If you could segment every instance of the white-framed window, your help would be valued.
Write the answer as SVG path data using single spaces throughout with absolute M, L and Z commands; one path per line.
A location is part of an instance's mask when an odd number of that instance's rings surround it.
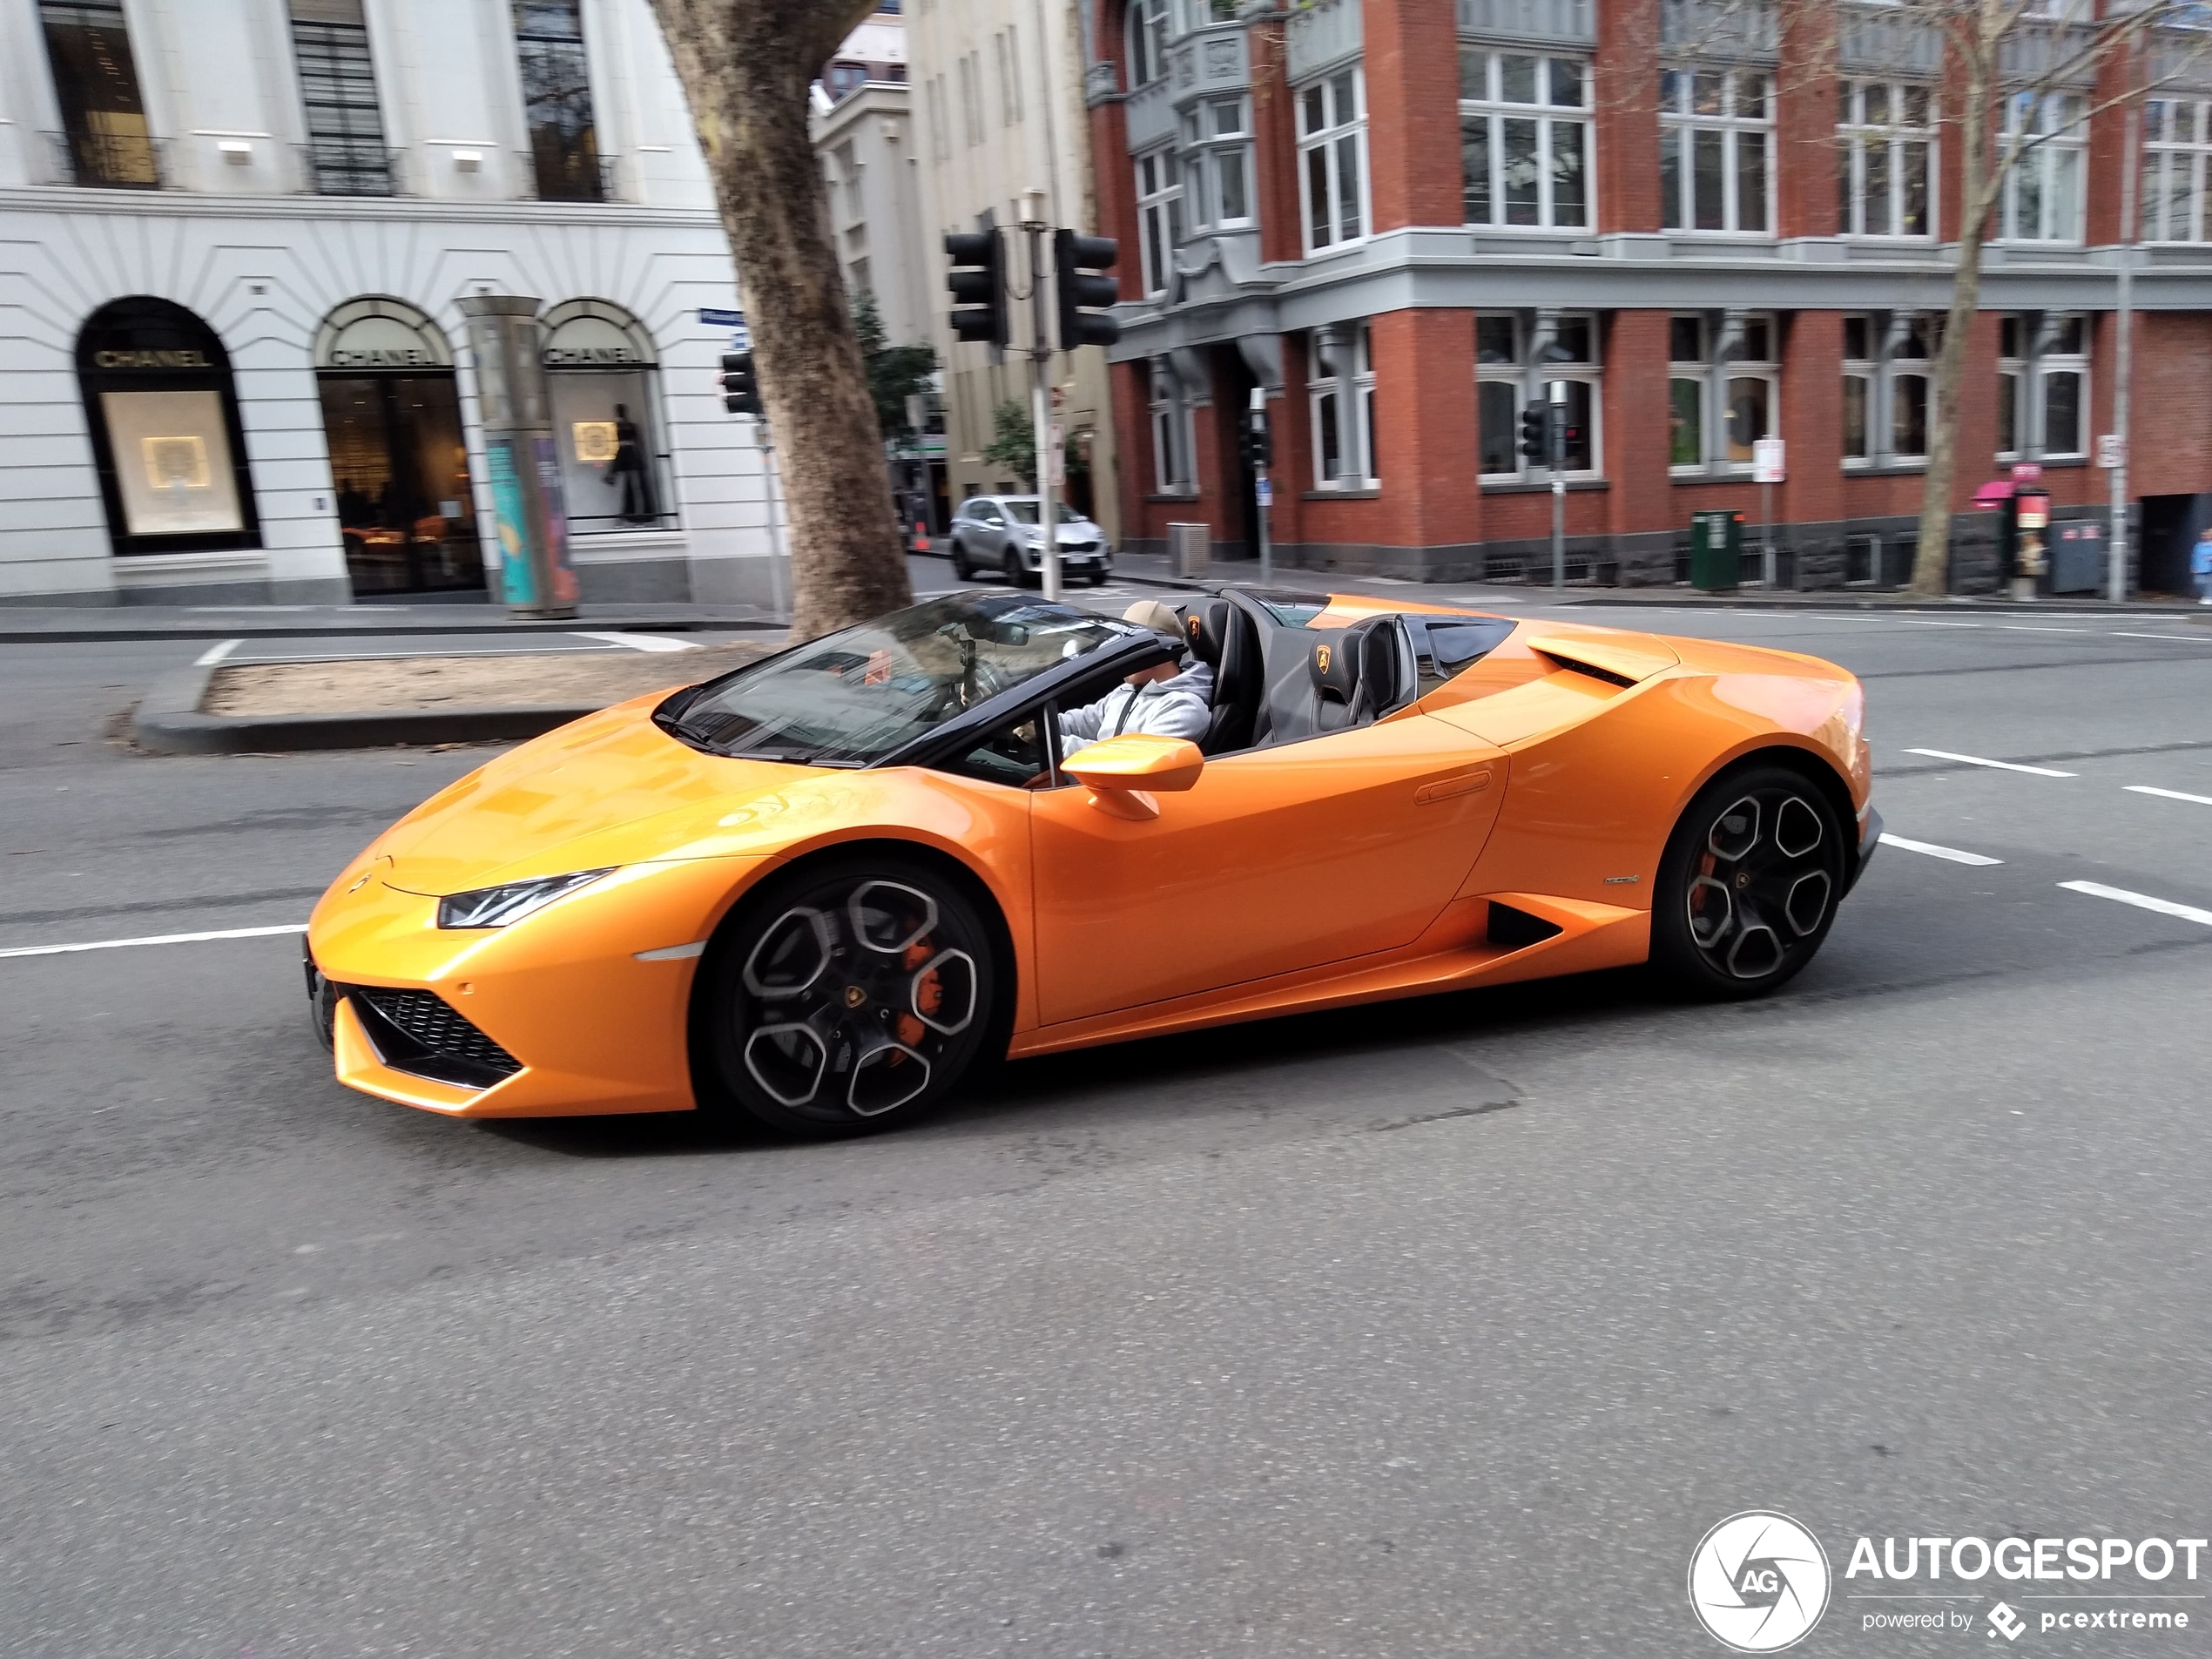
M 1851 236 L 1928 239 L 1934 232 L 1937 168 L 1937 133 L 1931 88 L 1907 84 L 1846 81 L 1840 86 L 1838 118 L 1839 233 Z
M 1242 227 L 1254 222 L 1251 168 L 1251 132 L 1244 97 L 1205 100 L 1185 116 L 1185 134 L 1188 153 L 1184 170 L 1193 224 L 1216 228 Z
M 1135 163 L 1143 281 L 1147 295 L 1162 295 L 1167 293 L 1174 254 L 1184 236 L 1180 161 L 1172 149 L 1162 147 L 1137 158 Z
M 1129 85 L 1131 91 L 1163 77 L 1167 73 L 1166 51 L 1169 18 L 1167 0 L 1131 0 L 1127 11 Z
M 1520 455 L 1520 415 L 1527 403 L 1548 401 L 1550 382 L 1565 381 L 1568 428 L 1567 475 L 1593 477 L 1602 475 L 1603 449 L 1600 428 L 1602 374 L 1597 317 L 1588 314 L 1565 314 L 1549 319 L 1531 311 L 1479 312 L 1476 320 L 1476 376 L 1478 467 L 1481 482 L 1508 483 L 1549 473 Z
M 1218 24 L 1235 23 L 1242 0 L 1184 0 L 1183 29 L 1191 31 Z
M 1666 70 L 1661 74 L 1662 225 L 1666 229 L 1767 234 L 1772 228 L 1774 103 L 1770 78 L 1761 72 L 1744 71 Z
M 1553 57 L 1465 45 L 1460 48 L 1460 114 L 1464 216 L 1467 224 L 1489 226 L 1585 227 L 1592 222 L 1590 201 L 1594 146 L 1588 62 L 1581 58 Z
M 1374 372 L 1370 330 L 1364 323 L 1339 325 L 1341 341 L 1337 349 L 1349 354 L 1349 388 L 1325 364 L 1320 333 L 1309 336 L 1308 365 L 1309 415 L 1316 490 L 1379 488 L 1379 470 L 1374 443 Z M 1343 401 L 1348 388 L 1350 403 Z
M 1998 458 L 2002 462 L 2027 455 L 2067 460 L 2086 453 L 2089 384 L 2087 320 L 2080 314 L 2055 314 L 2006 315 L 2000 321 L 1998 408 Z
M 1925 460 L 1932 408 L 1932 365 L 1940 350 L 1942 321 L 1934 315 L 1909 314 L 1891 319 L 1883 364 L 1883 395 L 1888 411 L 1885 460 L 1909 462 Z
M 1669 466 L 1676 474 L 1750 469 L 1757 440 L 1778 435 L 1780 347 L 1777 320 L 1767 313 L 1753 313 L 1737 320 L 1705 313 L 1677 314 L 1669 319 Z
M 1150 408 L 1157 492 L 1162 494 L 1184 494 L 1192 492 L 1192 426 L 1190 411 L 1179 384 L 1164 360 L 1156 360 L 1151 366 Z
M 1352 66 L 1297 91 L 1301 201 L 1305 248 L 1308 253 L 1362 239 L 1366 233 L 1366 166 L 1365 107 L 1361 69 Z
M 2144 105 L 2141 214 L 2141 239 L 2147 242 L 2188 243 L 2212 239 L 2204 212 L 2208 162 L 2212 157 L 2212 99 L 2169 98 L 2148 99 Z
M 1843 460 L 1845 467 L 1870 464 L 1875 453 L 1876 391 L 1878 382 L 1878 343 L 1872 318 L 1855 314 L 1843 317 L 1842 438 Z
M 2080 243 L 2083 237 L 2084 182 L 2087 143 L 2084 98 L 2075 93 L 2034 94 L 2023 91 L 2006 98 L 2000 145 L 2025 145 L 2005 180 L 2000 234 L 2004 240 Z

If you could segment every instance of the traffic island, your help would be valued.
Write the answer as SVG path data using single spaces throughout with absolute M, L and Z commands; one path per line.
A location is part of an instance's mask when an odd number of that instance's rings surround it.
M 524 739 L 630 698 L 715 678 L 771 652 L 779 642 L 765 640 L 711 646 L 680 653 L 641 653 L 622 651 L 533 654 L 509 653 L 290 663 L 195 664 L 157 679 L 134 712 L 131 732 L 138 749 L 156 754 L 254 753 Z

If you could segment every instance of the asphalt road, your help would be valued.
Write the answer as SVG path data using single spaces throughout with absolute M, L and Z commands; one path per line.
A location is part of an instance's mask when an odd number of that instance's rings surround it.
M 1600 976 L 1127 1047 L 1012 1068 L 998 1091 L 913 1133 L 822 1149 L 725 1140 L 683 1118 L 480 1127 L 435 1119 L 341 1090 L 307 1031 L 287 936 L 0 958 L 0 1654 L 86 1655 L 1688 1655 L 1720 1651 L 1690 1621 L 1684 1573 L 1700 1535 L 1736 1510 L 1780 1508 L 1827 1543 L 1838 1599 L 1798 1653 L 1988 1651 L 1985 1590 L 1956 1634 L 1870 1633 L 1843 1561 L 1857 1534 L 2203 1536 L 2212 1527 L 2212 1336 L 2206 1291 L 2212 923 L 2060 886 L 2077 881 L 2212 914 L 2212 630 L 2146 618 L 1812 617 L 1642 610 L 1575 615 L 1823 654 L 1866 677 L 1881 806 L 1892 834 L 1992 863 L 1885 847 L 1812 967 L 1781 996 L 1751 1007 L 1672 1007 L 1632 974 Z M 138 685 L 206 645 L 17 646 L 0 659 L 0 949 L 298 921 L 330 873 L 381 826 L 488 751 L 192 759 L 130 756 L 106 735 Z M 2195 1600 L 2188 1633 L 2028 1635 L 2039 1654 L 2212 1651 L 2212 1603 Z

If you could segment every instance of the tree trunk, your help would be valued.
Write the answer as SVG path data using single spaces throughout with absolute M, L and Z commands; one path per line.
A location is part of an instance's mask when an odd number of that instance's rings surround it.
M 1952 498 L 1957 472 L 1957 437 L 1964 370 L 1979 295 L 1983 250 L 2002 170 L 1985 155 L 1987 116 L 1997 43 L 1991 38 L 1986 54 L 1970 54 L 1961 118 L 1962 204 L 1957 267 L 1935 375 L 1920 518 L 1911 590 L 1917 595 L 1939 597 L 1947 591 Z
M 809 85 L 849 30 L 874 9 L 873 0 L 653 0 L 709 163 L 718 206 L 735 260 L 760 385 L 790 513 L 794 638 L 806 638 L 877 616 L 911 601 L 879 425 L 831 235 L 823 177 L 809 137 Z

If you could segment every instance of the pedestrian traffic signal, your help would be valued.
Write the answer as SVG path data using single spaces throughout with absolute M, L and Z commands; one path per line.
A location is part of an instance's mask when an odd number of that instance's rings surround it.
M 720 381 L 725 412 L 759 416 L 764 414 L 752 352 L 725 353 L 720 358 Z
M 1271 435 L 1264 413 L 1253 409 L 1245 415 L 1241 443 L 1242 455 L 1246 466 L 1256 472 L 1267 468 L 1272 464 L 1272 448 Z
M 1552 453 L 1551 423 L 1549 405 L 1541 402 L 1532 402 L 1524 407 L 1521 418 L 1520 453 L 1527 460 L 1540 465 L 1548 464 Z
M 1059 345 L 1066 352 L 1085 344 L 1109 345 L 1120 338 L 1120 322 L 1103 312 L 1119 300 L 1118 284 L 1113 277 L 1100 273 L 1110 270 L 1117 260 L 1117 243 L 1112 239 L 1087 236 L 1062 228 L 1054 234 L 1054 265 Z
M 988 343 L 1003 347 L 1010 342 L 1001 243 L 995 229 L 980 232 L 948 233 L 943 245 L 950 266 L 947 285 L 955 303 L 950 313 L 950 324 L 955 339 Z
M 1549 466 L 1554 471 L 1566 470 L 1571 455 L 1579 448 L 1581 436 L 1579 425 L 1572 421 L 1564 406 L 1554 406 L 1554 415 L 1551 422 Z

